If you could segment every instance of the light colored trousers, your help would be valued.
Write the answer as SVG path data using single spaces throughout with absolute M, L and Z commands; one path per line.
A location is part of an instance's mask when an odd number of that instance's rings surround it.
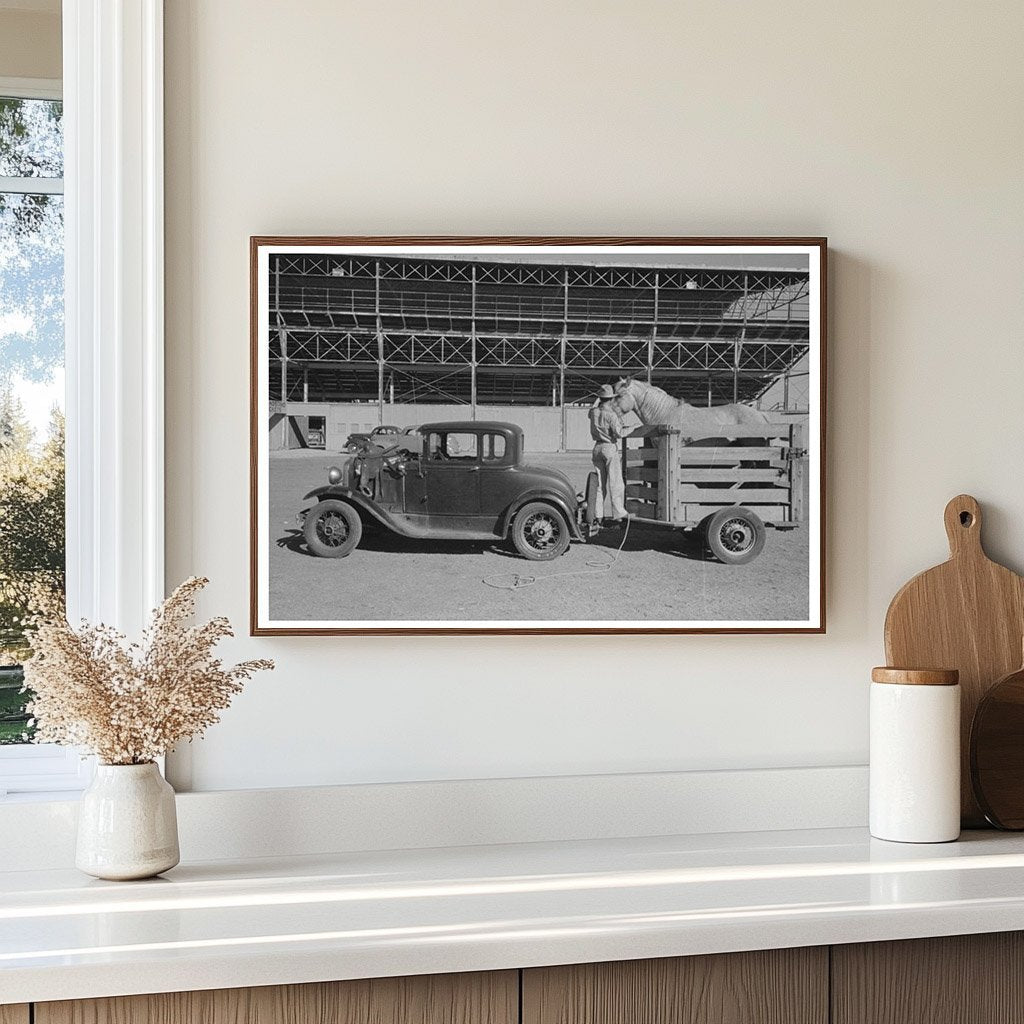
M 624 504 L 624 485 L 621 466 L 621 454 L 617 445 L 610 443 L 597 443 L 594 448 L 592 458 L 593 463 L 598 470 L 599 480 L 597 495 L 597 515 L 604 517 L 604 500 L 606 494 L 610 500 L 612 517 L 616 519 L 626 518 L 627 514 Z

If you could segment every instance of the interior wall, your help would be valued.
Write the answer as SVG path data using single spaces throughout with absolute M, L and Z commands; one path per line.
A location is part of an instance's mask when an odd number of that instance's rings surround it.
M 826 636 L 694 637 L 235 639 L 227 654 L 276 658 L 278 670 L 255 681 L 190 756 L 196 789 L 471 777 L 863 763 L 867 753 L 866 709 L 869 669 L 882 659 L 881 631 L 887 600 L 910 574 L 947 557 L 941 511 L 951 495 L 972 491 L 983 503 L 990 554 L 1024 570 L 1024 421 L 1020 391 L 1024 373 L 1024 253 L 1023 8 L 1019 3 L 782 1 L 778 4 L 542 2 L 512 4 L 239 0 L 167 0 L 167 468 L 168 583 L 198 571 L 212 579 L 202 611 L 227 613 L 244 634 L 248 600 L 248 237 L 252 234 L 613 234 L 828 235 L 830 239 L 828 466 L 828 632 Z
M 32 11 L 16 9 L 5 9 L 5 4 L 0 4 L 0 77 L 62 79 L 61 27 L 59 0 L 54 0 L 52 11 Z

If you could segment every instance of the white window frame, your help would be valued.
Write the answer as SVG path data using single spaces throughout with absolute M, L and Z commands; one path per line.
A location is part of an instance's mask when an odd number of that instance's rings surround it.
M 50 744 L 0 745 L 0 797 L 7 792 L 38 792 L 78 790 L 86 784 L 91 773 L 91 766 L 74 751 Z M 25 99 L 62 100 L 62 85 L 61 80 L 0 77 L 0 97 Z M 28 194 L 64 194 L 63 178 L 15 178 L 0 176 L 0 192 Z
M 30 99 L 57 101 L 62 100 L 62 84 L 60 80 L 0 76 L 0 97 L 5 98 Z M 0 175 L 0 192 L 30 194 L 64 194 L 64 178 L 44 177 L 9 177 Z
M 57 79 L 18 77 L 0 76 L 0 95 L 9 98 L 56 100 L 60 101 L 63 97 L 62 81 Z
M 133 636 L 140 632 L 150 609 L 164 597 L 163 200 L 163 0 L 63 0 L 63 83 L 34 82 L 64 101 L 66 456 L 67 606 L 71 622 L 83 617 L 110 624 Z M 51 793 L 83 788 L 91 777 L 92 763 L 61 747 L 0 747 L 0 793 Z M 33 80 L 17 80 L 25 90 Z

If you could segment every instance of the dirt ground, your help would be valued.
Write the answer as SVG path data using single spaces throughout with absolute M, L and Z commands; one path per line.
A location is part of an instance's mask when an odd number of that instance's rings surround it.
M 554 562 L 532 563 L 517 556 L 510 544 L 424 541 L 404 538 L 382 529 L 365 529 L 359 548 L 344 559 L 320 559 L 307 552 L 294 516 L 305 506 L 302 495 L 325 482 L 328 466 L 340 465 L 345 456 L 303 451 L 272 453 L 270 460 L 269 493 L 270 501 L 270 615 L 275 620 L 575 620 L 804 620 L 808 614 L 808 534 L 805 527 L 787 531 L 769 530 L 763 554 L 746 566 L 728 566 L 705 559 L 698 545 L 682 532 L 633 524 L 612 569 L 604 573 L 588 563 L 605 563 L 614 557 L 623 537 L 617 530 L 605 531 L 588 544 L 573 544 L 565 555 Z M 591 468 L 589 453 L 533 454 L 529 461 L 562 470 L 580 491 Z M 502 583 L 516 574 L 537 577 L 537 584 L 513 590 L 493 588 L 482 581 L 488 576 Z

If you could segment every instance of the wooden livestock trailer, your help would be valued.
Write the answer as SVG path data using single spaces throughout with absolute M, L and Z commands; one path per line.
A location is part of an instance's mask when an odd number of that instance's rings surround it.
M 806 457 L 806 425 L 784 422 L 752 426 L 723 426 L 715 437 L 684 438 L 678 429 L 658 427 L 642 428 L 624 440 L 622 456 L 627 510 L 636 521 L 687 529 L 699 528 L 710 551 L 722 561 L 734 564 L 749 562 L 759 554 L 765 542 L 765 524 L 778 529 L 793 528 L 805 519 Z

